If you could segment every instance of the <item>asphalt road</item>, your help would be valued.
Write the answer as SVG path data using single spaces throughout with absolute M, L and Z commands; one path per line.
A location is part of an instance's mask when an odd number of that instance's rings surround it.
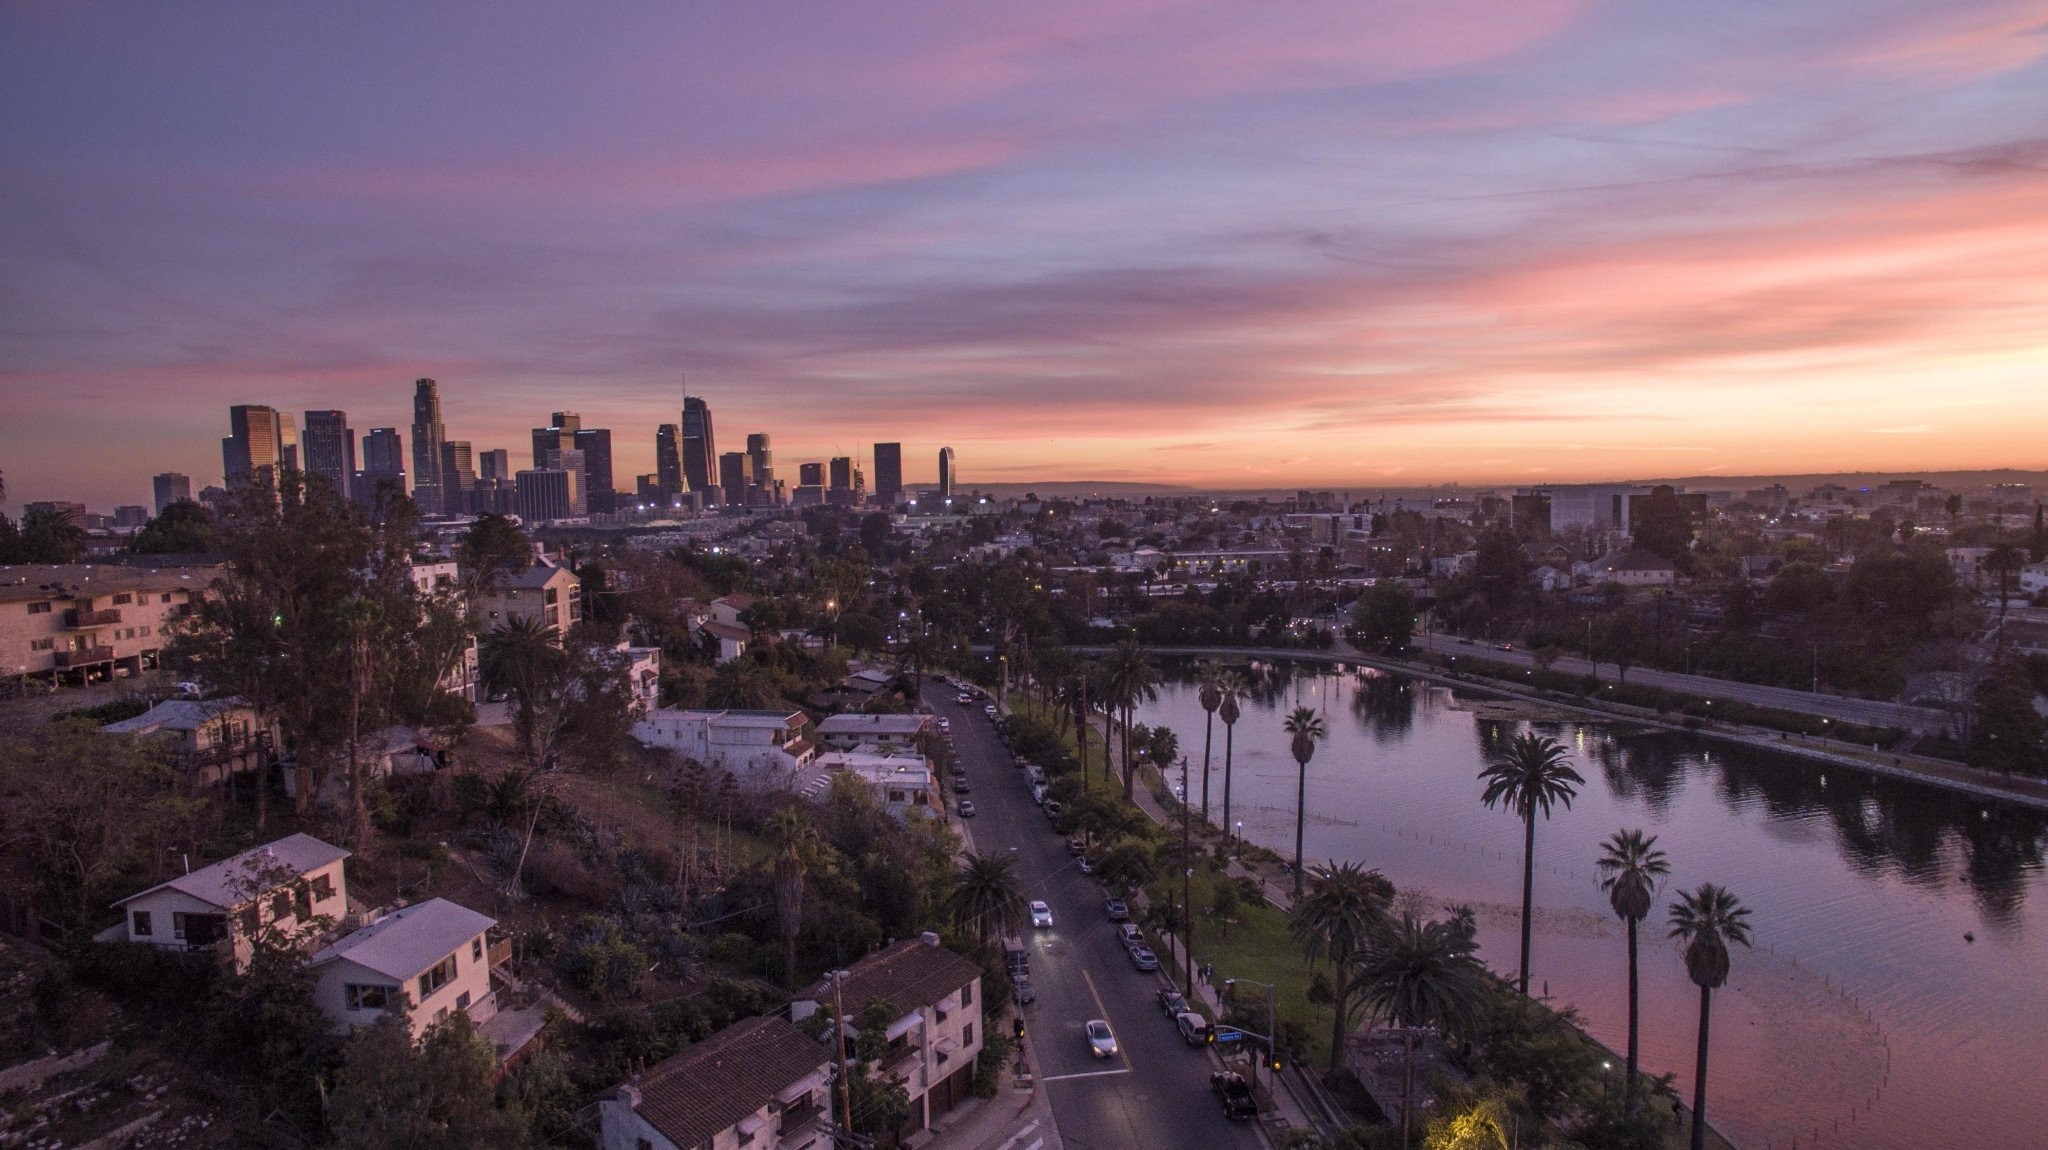
M 1054 909 L 1054 928 L 1025 930 L 1036 1002 L 1025 1009 L 1028 1042 L 1034 1045 L 1041 1081 L 1049 1093 L 1059 1134 L 1068 1150 L 1150 1147 L 1260 1147 L 1251 1126 L 1226 1120 L 1207 1085 L 1213 1062 L 1206 1048 L 1189 1048 L 1156 1003 L 1155 994 L 1165 984 L 1158 975 L 1134 970 L 1103 911 L 1104 890 L 1091 878 L 1080 874 L 1064 843 L 1031 797 L 1023 775 L 981 711 L 981 704 L 961 706 L 954 690 L 942 683 L 926 687 L 926 701 L 951 722 L 956 752 L 967 773 L 978 814 L 969 828 L 979 854 L 1010 853 L 1027 899 L 1044 899 Z M 1118 1038 L 1120 1057 L 1104 1060 L 1090 1054 L 1083 1027 L 1089 1018 L 1107 1018 Z
M 1865 725 L 1932 732 L 1947 729 L 1951 724 L 1950 715 L 1930 708 L 1738 682 L 1632 666 L 1629 682 L 1709 699 L 1727 700 Z M 1504 651 L 1491 644 L 1431 634 L 1425 649 L 1444 657 L 1470 655 L 1493 662 L 1520 667 L 1534 667 L 1533 657 L 1523 650 Z M 1550 669 L 1559 673 L 1584 675 L 1589 667 L 1583 658 L 1559 657 Z M 1598 664 L 1599 678 L 1614 682 L 1617 671 L 1613 663 Z M 1424 648 L 1424 639 L 1416 635 L 1413 645 Z

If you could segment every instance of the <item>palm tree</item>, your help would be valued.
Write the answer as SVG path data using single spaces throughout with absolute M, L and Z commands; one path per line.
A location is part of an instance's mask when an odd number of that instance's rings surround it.
M 1135 708 L 1138 704 L 1156 699 L 1160 677 L 1147 649 L 1133 636 L 1118 642 L 1106 656 L 1105 675 L 1105 700 L 1123 712 L 1121 739 L 1124 794 L 1127 799 L 1132 796 L 1134 784 L 1134 761 L 1131 735 Z
M 2002 541 L 1983 558 L 1983 566 L 1997 575 L 2000 607 L 2000 620 L 2004 619 L 2007 611 L 2011 586 L 2012 576 L 2025 565 L 2028 556 L 2020 548 L 2009 542 Z
M 1423 921 L 1408 913 L 1384 931 L 1358 964 L 1364 1004 L 1376 1015 L 1399 1025 L 1404 1031 L 1433 1026 L 1448 1036 L 1467 1031 L 1477 1016 L 1486 991 L 1486 973 L 1474 955 L 1469 937 L 1454 921 Z M 1412 1131 L 1414 1060 L 1414 1036 L 1404 1032 L 1403 1145 L 1408 1146 Z
M 1685 960 L 1689 976 L 1701 991 L 1695 1085 L 1690 1145 L 1692 1150 L 1703 1150 L 1711 997 L 1712 991 L 1726 982 L 1730 968 L 1729 942 L 1750 946 L 1749 912 L 1730 891 L 1707 882 L 1695 892 L 1679 894 L 1679 902 L 1670 909 L 1671 937 L 1686 943 Z
M 1085 793 L 1088 787 L 1088 750 L 1092 709 L 1089 699 L 1096 673 L 1096 664 L 1083 662 L 1072 675 L 1072 694 L 1076 724 L 1076 738 L 1082 786 Z
M 557 631 L 534 616 L 514 614 L 504 623 L 494 627 L 486 637 L 480 652 L 480 675 L 487 691 L 510 693 L 515 705 L 515 725 L 522 752 L 532 752 L 537 707 L 548 675 L 563 655 L 557 643 Z
M 1670 870 L 1665 853 L 1655 847 L 1656 835 L 1645 836 L 1641 829 L 1623 829 L 1601 844 L 1602 854 L 1596 864 L 1602 874 L 1601 889 L 1608 893 L 1614 912 L 1626 922 L 1628 943 L 1628 996 L 1629 1008 L 1626 1092 L 1628 1111 L 1636 1112 L 1639 1038 L 1638 989 L 1638 924 L 1649 914 L 1657 884 Z
M 1314 709 L 1303 706 L 1295 709 L 1284 722 L 1284 731 L 1292 736 L 1291 751 L 1298 764 L 1298 779 L 1296 845 L 1294 860 L 1294 898 L 1300 899 L 1303 889 L 1302 865 L 1305 816 L 1305 788 L 1306 766 L 1313 756 L 1317 743 L 1327 738 L 1328 732 L 1325 722 Z
M 1217 714 L 1226 725 L 1226 752 L 1222 811 L 1224 836 L 1228 842 L 1235 833 L 1231 819 L 1232 774 L 1234 745 L 1234 727 L 1241 714 L 1239 699 L 1245 689 L 1244 679 L 1235 672 L 1226 671 L 1219 676 L 1218 687 L 1222 694 Z
M 1539 810 L 1547 820 L 1554 804 L 1561 803 L 1567 810 L 1584 780 L 1568 763 L 1566 748 L 1549 738 L 1526 732 L 1512 739 L 1505 750 L 1497 753 L 1478 777 L 1486 783 L 1482 798 L 1489 808 L 1502 804 L 1525 821 L 1524 870 L 1519 992 L 1527 995 L 1531 950 L 1533 901 L 1533 861 L 1536 816 Z
M 1223 673 L 1218 663 L 1210 661 L 1204 664 L 1200 672 L 1198 696 L 1200 704 L 1206 713 L 1203 767 L 1202 818 L 1206 825 L 1209 819 L 1209 782 L 1214 718 L 1223 698 L 1220 678 Z
M 816 832 L 798 808 L 788 807 L 777 812 L 770 826 L 770 836 L 774 851 L 774 882 L 778 924 L 785 943 L 785 986 L 796 987 L 796 944 L 802 928 L 804 887 L 807 873 L 815 861 L 819 840 Z
M 719 666 L 706 685 L 706 701 L 714 706 L 742 710 L 765 708 L 773 701 L 775 690 L 765 667 L 755 659 L 742 656 Z
M 1353 967 L 1388 924 L 1389 911 L 1395 892 L 1393 884 L 1376 870 L 1365 870 L 1357 864 L 1331 862 L 1314 873 L 1304 895 L 1295 900 L 1288 914 L 1290 931 L 1310 963 L 1328 961 L 1332 971 L 1332 1004 L 1334 1012 L 1327 1077 L 1336 1080 L 1342 1061 L 1343 1041 L 1354 1025 L 1361 1002 L 1356 1000 L 1358 985 L 1352 978 Z
M 985 947 L 995 930 L 1008 928 L 1020 919 L 1024 904 L 1023 888 L 1013 871 L 1014 856 L 968 853 L 956 873 L 954 889 L 950 897 L 950 909 L 955 923 L 964 929 L 971 929 Z

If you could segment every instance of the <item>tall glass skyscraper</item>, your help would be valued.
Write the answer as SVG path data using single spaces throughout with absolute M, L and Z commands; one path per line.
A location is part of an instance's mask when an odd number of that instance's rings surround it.
M 442 497 L 442 447 L 446 437 L 437 382 L 429 377 L 416 380 L 412 447 L 414 500 L 422 514 L 438 514 L 446 512 Z
M 719 454 L 716 449 L 711 412 L 703 399 L 686 395 L 682 412 L 682 468 L 688 491 L 703 491 L 718 484 Z

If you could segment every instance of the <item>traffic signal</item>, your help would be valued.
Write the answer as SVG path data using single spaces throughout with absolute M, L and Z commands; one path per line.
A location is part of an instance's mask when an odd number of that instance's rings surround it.
M 1276 1073 L 1280 1072 L 1283 1068 L 1282 1060 L 1276 1053 L 1272 1058 L 1270 1065 L 1270 1069 Z
M 1206 1042 L 1211 1045 L 1215 1044 L 1217 1040 L 1217 1033 L 1215 1028 L 1211 1027 L 1206 1032 Z
M 1016 1039 L 1021 1040 L 1025 1034 L 1025 1023 L 1023 1018 L 1020 1016 L 1013 1018 L 1013 1034 Z

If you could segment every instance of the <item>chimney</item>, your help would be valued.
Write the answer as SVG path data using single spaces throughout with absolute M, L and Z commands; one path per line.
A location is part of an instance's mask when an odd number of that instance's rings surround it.
M 921 940 L 926 946 L 937 947 L 940 945 L 940 937 L 937 933 L 928 931 L 921 934 Z

